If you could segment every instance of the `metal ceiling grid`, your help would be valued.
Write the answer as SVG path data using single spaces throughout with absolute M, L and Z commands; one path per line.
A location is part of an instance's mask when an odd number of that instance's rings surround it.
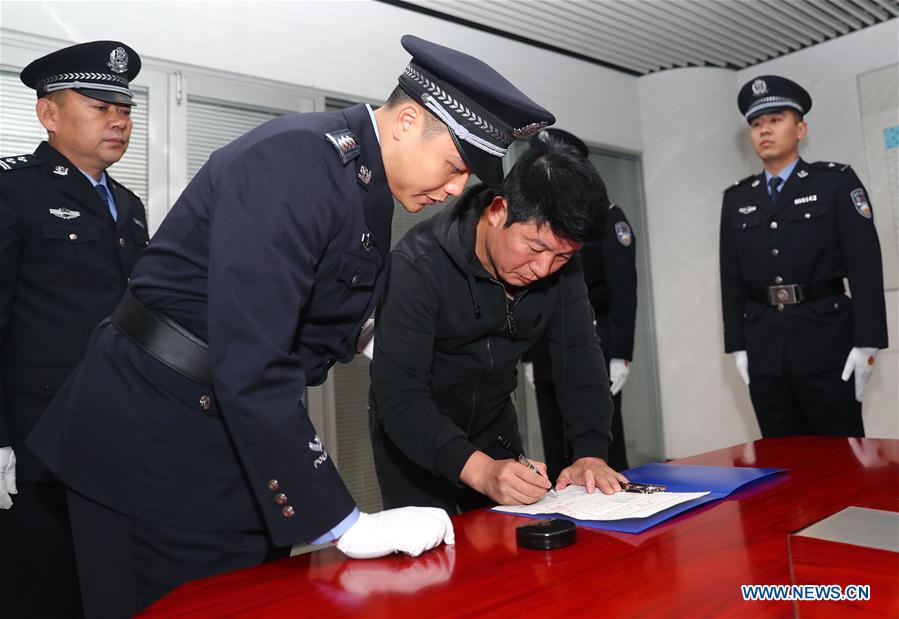
M 386 3 L 454 22 L 635 75 L 641 75 L 677 67 L 713 66 L 741 69 L 899 16 L 899 0 L 401 0 L 379 0 Z

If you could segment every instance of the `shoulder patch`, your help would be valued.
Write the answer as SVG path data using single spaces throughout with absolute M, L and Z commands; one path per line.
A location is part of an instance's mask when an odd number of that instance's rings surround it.
M 113 178 L 107 173 L 107 178 L 116 188 L 121 189 L 132 195 L 132 196 L 142 204 L 142 198 L 137 194 L 126 186 L 117 181 Z
M 358 140 L 352 131 L 348 129 L 344 129 L 339 131 L 325 133 L 325 138 L 330 142 L 337 152 L 342 163 L 345 164 L 354 159 L 361 153 L 361 147 Z
M 633 236 L 629 226 L 626 222 L 622 221 L 616 223 L 614 227 L 615 228 L 616 236 L 620 244 L 628 248 L 633 242 Z
M 826 170 L 843 172 L 851 168 L 850 164 L 836 163 L 838 162 L 819 161 L 811 164 L 811 167 L 818 169 L 824 169 Z
M 34 166 L 41 163 L 40 157 L 32 154 L 10 157 L 0 157 L 0 169 L 4 172 Z
M 725 193 L 730 190 L 746 183 L 757 177 L 756 173 L 736 181 L 726 188 L 722 191 Z

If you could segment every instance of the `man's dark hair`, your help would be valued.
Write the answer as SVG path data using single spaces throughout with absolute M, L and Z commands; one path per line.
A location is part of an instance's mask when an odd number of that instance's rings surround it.
M 600 238 L 609 208 L 609 201 L 605 184 L 594 166 L 573 148 L 545 133 L 541 133 L 540 139 L 533 142 L 531 148 L 524 153 L 506 177 L 499 192 L 508 202 L 507 227 L 516 222 L 532 222 L 539 226 L 547 223 L 555 235 L 576 242 L 585 242 Z

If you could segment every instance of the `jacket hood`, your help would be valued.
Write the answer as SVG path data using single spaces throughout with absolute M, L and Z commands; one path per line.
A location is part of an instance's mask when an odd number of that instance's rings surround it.
M 476 228 L 483 210 L 495 197 L 496 192 L 485 184 L 478 183 L 465 190 L 454 203 L 435 217 L 433 233 L 438 243 L 447 253 L 458 267 L 469 276 L 490 278 L 489 274 L 475 255 Z

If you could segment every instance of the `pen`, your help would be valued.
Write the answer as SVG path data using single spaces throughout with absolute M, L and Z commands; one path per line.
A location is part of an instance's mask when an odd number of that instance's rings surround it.
M 517 461 L 543 477 L 543 475 L 526 457 L 523 453 L 515 449 L 509 441 L 505 439 L 500 435 L 498 435 L 497 440 L 501 445 L 515 457 Z M 551 487 L 548 492 L 552 497 L 558 497 L 557 492 Z

